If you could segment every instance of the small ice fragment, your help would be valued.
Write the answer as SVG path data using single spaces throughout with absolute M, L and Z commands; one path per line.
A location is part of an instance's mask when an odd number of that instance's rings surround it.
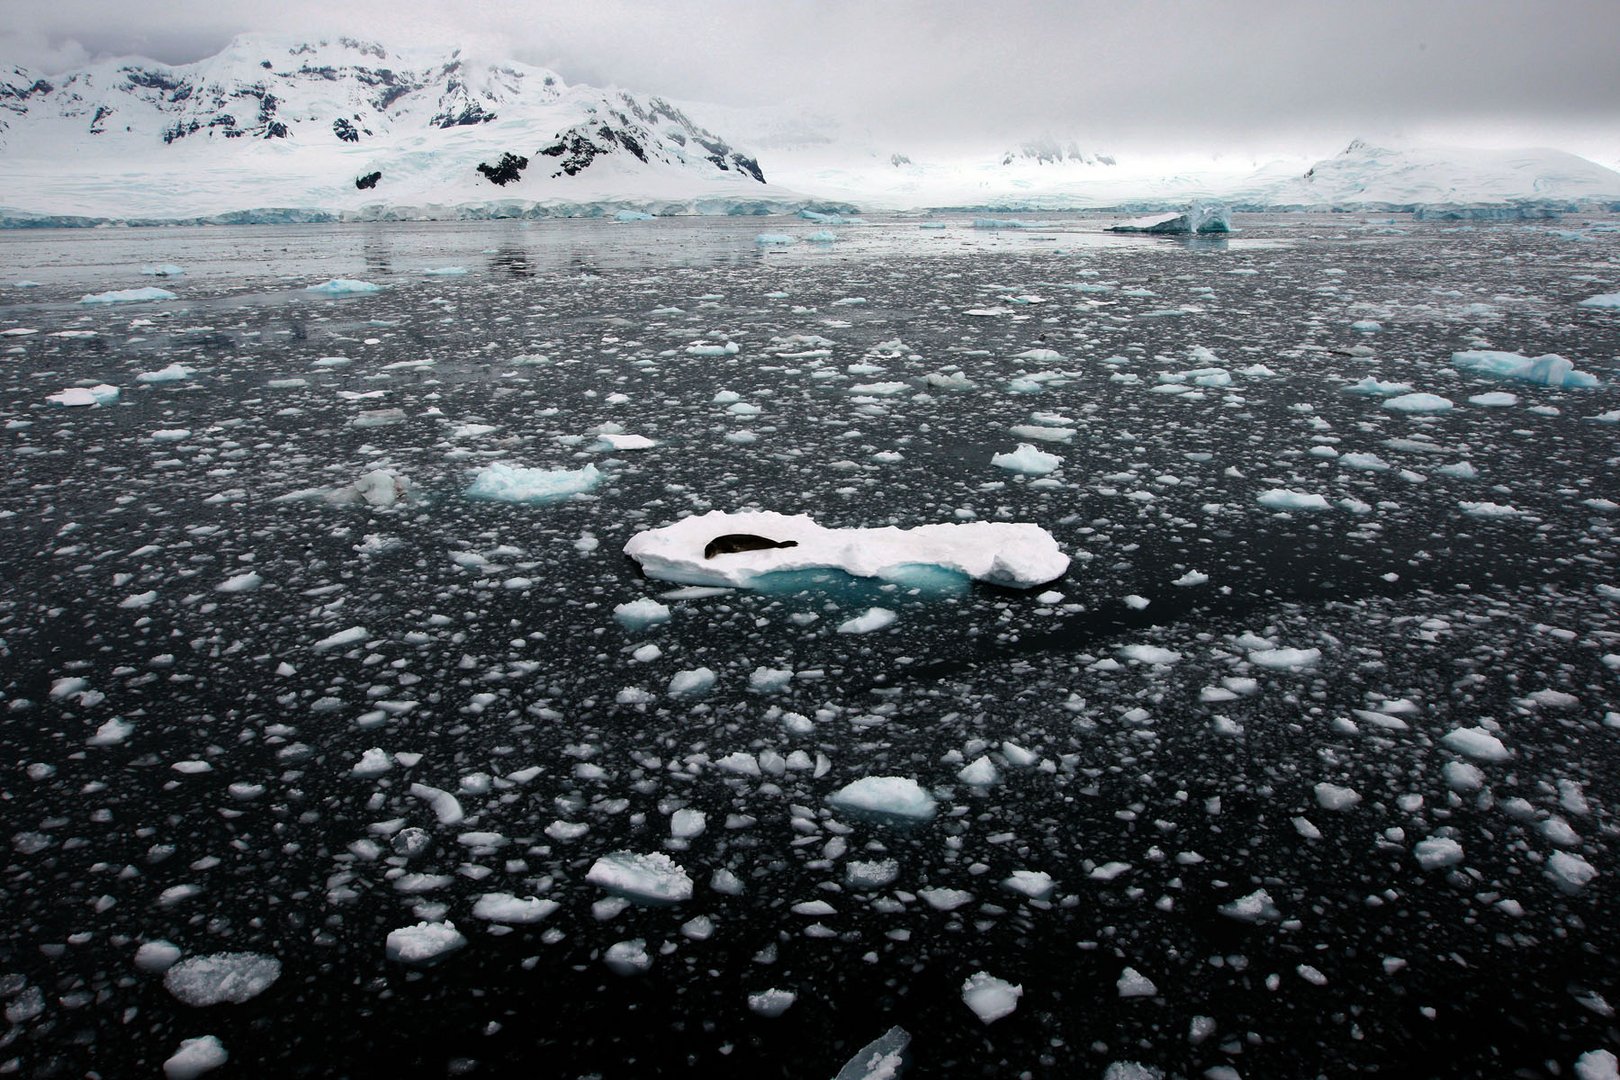
M 1326 782 L 1319 782 L 1314 789 L 1316 800 L 1323 809 L 1334 811 L 1346 811 L 1352 809 L 1361 802 L 1362 796 L 1353 789 Z
M 1031 443 L 1021 443 L 1016 451 L 996 454 L 991 459 L 992 465 L 1014 472 L 1034 476 L 1045 476 L 1057 470 L 1062 465 L 1062 457 L 1039 450 Z
M 1148 978 L 1131 967 L 1126 967 L 1118 978 L 1116 985 L 1119 996 L 1125 998 L 1152 997 L 1158 993 L 1156 985 Z
M 624 976 L 640 974 L 649 970 L 652 964 L 652 959 L 646 948 L 645 939 L 631 939 L 615 943 L 608 948 L 603 955 L 603 960 L 614 973 Z
M 898 615 L 892 610 L 873 606 L 861 615 L 845 621 L 837 626 L 836 631 L 842 634 L 863 634 L 872 633 L 886 628 L 897 621 Z
M 627 630 L 640 630 L 669 621 L 671 617 L 671 608 L 651 598 L 644 597 L 630 602 L 618 604 L 614 609 L 614 619 Z
M 1442 745 L 1469 758 L 1488 763 L 1497 763 L 1509 760 L 1513 755 L 1499 738 L 1481 727 L 1454 729 L 1441 739 Z
M 135 952 L 134 963 L 137 969 L 148 974 L 160 974 L 166 972 L 180 960 L 182 953 L 179 947 L 165 940 L 155 940 L 141 944 Z
M 792 991 L 773 988 L 762 991 L 748 994 L 748 1007 L 755 1013 L 768 1018 L 781 1017 L 794 1003 L 797 995 Z
M 554 901 L 530 896 L 521 898 L 509 893 L 484 893 L 474 905 L 472 913 L 474 918 L 504 924 L 529 924 L 539 922 L 558 909 L 559 904 Z
M 1464 858 L 1463 848 L 1456 840 L 1444 837 L 1430 837 L 1418 842 L 1414 847 L 1414 856 L 1425 871 L 1460 864 Z

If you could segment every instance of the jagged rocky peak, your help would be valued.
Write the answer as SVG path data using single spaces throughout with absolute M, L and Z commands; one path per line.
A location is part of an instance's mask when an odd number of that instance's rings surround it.
M 1009 165 L 1019 161 L 1029 161 L 1039 164 L 1057 164 L 1067 162 L 1110 166 L 1116 163 L 1114 156 L 1083 150 L 1075 141 L 1063 142 L 1049 137 L 1028 141 L 1005 153 L 1002 164 Z
M 576 176 L 600 157 L 624 152 L 642 161 L 688 162 L 695 156 L 723 171 L 735 171 L 764 184 L 765 178 L 756 160 L 733 149 L 725 140 L 692 122 L 682 111 L 659 98 L 649 98 L 645 104 L 627 92 L 620 92 L 607 108 L 590 108 L 586 120 L 558 133 L 554 141 L 538 150 L 541 155 L 557 159 L 555 176 Z

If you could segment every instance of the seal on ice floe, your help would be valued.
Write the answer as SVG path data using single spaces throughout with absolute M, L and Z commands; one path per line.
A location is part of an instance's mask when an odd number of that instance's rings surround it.
M 754 534 L 735 533 L 721 535 L 710 541 L 704 549 L 704 559 L 711 559 L 719 555 L 777 548 L 797 547 L 799 542 L 791 540 L 778 541 Z

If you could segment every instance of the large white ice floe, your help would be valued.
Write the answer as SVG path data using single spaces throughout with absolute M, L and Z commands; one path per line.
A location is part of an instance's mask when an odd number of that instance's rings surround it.
M 169 968 L 165 975 L 164 984 L 171 994 L 186 1005 L 202 1007 L 223 1003 L 240 1004 L 260 995 L 278 979 L 281 972 L 281 963 L 276 957 L 247 952 L 223 952 L 188 958 Z
M 666 855 L 658 852 L 644 854 L 627 851 L 619 851 L 598 858 L 587 874 L 587 881 L 615 893 L 646 902 L 659 903 L 674 903 L 691 899 L 694 884 L 685 870 Z
M 1481 374 L 1555 387 L 1586 388 L 1597 386 L 1599 381 L 1594 375 L 1574 369 L 1573 362 L 1554 353 L 1533 358 L 1511 352 L 1488 350 L 1471 350 L 1452 353 L 1451 363 L 1461 369 Z
M 83 407 L 110 404 L 118 398 L 120 389 L 109 384 L 99 384 L 91 387 L 73 387 L 48 396 L 46 400 L 53 404 L 65 407 Z
M 918 567 L 938 567 L 996 585 L 1027 589 L 1052 581 L 1066 572 L 1070 561 L 1047 530 L 1029 523 L 978 522 L 924 525 L 908 529 L 894 527 L 833 529 L 821 526 L 807 515 L 786 515 L 767 511 L 730 513 L 715 511 L 634 535 L 623 548 L 649 577 L 683 584 L 754 587 L 765 574 L 834 568 L 856 577 L 906 581 Z M 712 543 L 723 537 L 754 537 L 779 546 L 704 555 Z
M 882 817 L 927 820 L 933 817 L 936 807 L 935 801 L 916 781 L 909 778 L 890 776 L 864 778 L 851 782 L 828 797 L 828 802 L 838 809 Z
M 592 463 L 575 470 L 553 470 L 520 467 L 498 462 L 480 469 L 467 491 L 468 497 L 508 502 L 543 503 L 557 501 L 592 490 L 600 482 L 601 474 Z

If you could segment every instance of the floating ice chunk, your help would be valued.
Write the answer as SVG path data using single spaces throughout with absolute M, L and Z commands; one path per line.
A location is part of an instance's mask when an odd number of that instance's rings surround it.
M 1533 358 L 1510 352 L 1488 350 L 1473 350 L 1452 353 L 1451 363 L 1460 369 L 1482 374 L 1554 387 L 1585 388 L 1597 386 L 1600 381 L 1591 374 L 1575 370 L 1572 362 L 1562 356 L 1551 354 Z
M 172 300 L 177 299 L 177 295 L 169 290 L 153 287 L 145 287 L 134 289 L 116 290 L 102 293 L 86 295 L 81 298 L 80 304 L 112 304 Z
M 1362 801 L 1362 796 L 1352 788 L 1337 785 L 1327 782 L 1320 782 L 1313 787 L 1318 806 L 1331 811 L 1347 811 L 1352 809 Z
M 1251 893 L 1218 908 L 1219 913 L 1229 918 L 1244 922 L 1255 923 L 1278 920 L 1282 916 L 1265 889 L 1259 889 Z
M 1013 1014 L 1023 993 L 1022 987 L 980 971 L 970 976 L 962 985 L 962 998 L 967 1007 L 986 1025 Z
M 1051 894 L 1054 888 L 1054 883 L 1049 873 L 1040 871 L 1016 870 L 1002 883 L 1005 888 L 1037 900 L 1045 898 Z
M 361 643 L 367 640 L 369 633 L 364 627 L 355 626 L 333 634 L 314 643 L 312 649 L 318 653 Z
M 111 403 L 119 397 L 119 389 L 109 384 L 99 384 L 91 387 L 73 387 L 47 396 L 46 401 L 56 405 L 66 407 L 78 407 L 97 406 Z
M 794 238 L 790 235 L 778 233 L 760 233 L 755 236 L 755 244 L 761 247 L 786 246 L 794 243 Z
M 193 1080 L 224 1065 L 229 1059 L 229 1053 L 216 1035 L 207 1035 L 199 1037 L 183 1039 L 178 1049 L 162 1064 L 166 1080 Z
M 140 272 L 143 276 L 172 277 L 183 276 L 186 271 L 180 266 L 170 263 L 163 264 L 150 264 L 142 266 Z
M 419 272 L 425 276 L 465 276 L 468 272 L 465 267 L 458 266 L 448 266 L 444 267 L 424 269 Z
M 1451 410 L 1454 406 L 1450 400 L 1438 395 L 1427 393 L 1411 393 L 1389 398 L 1383 402 L 1383 407 L 1390 410 L 1415 414 L 1432 414 Z
M 1381 396 L 1388 397 L 1411 393 L 1414 389 L 1411 384 L 1402 382 L 1385 382 L 1369 376 L 1346 388 L 1345 392 L 1355 394 L 1367 396 Z
M 1035 525 L 997 522 L 925 525 L 914 528 L 825 529 L 807 516 L 760 512 L 728 513 L 713 511 L 632 536 L 623 551 L 639 562 L 647 576 L 685 584 L 750 587 L 772 572 L 835 568 L 857 577 L 906 580 L 911 567 L 937 566 L 997 585 L 1028 588 L 1051 581 L 1067 570 L 1070 561 L 1047 531 Z M 761 536 L 777 542 L 793 541 L 795 546 L 743 551 L 704 558 L 705 547 L 715 538 L 729 534 Z
M 1217 204 L 1196 203 L 1185 211 L 1163 213 L 1130 220 L 1110 226 L 1108 231 L 1122 233 L 1139 233 L 1173 235 L 1227 233 L 1231 231 L 1230 218 L 1226 208 Z
M 624 209 L 617 212 L 614 216 L 615 221 L 621 223 L 654 220 L 654 215 L 641 211 L 629 209 Z
M 912 779 L 893 776 L 865 777 L 851 782 L 828 797 L 828 802 L 840 810 L 886 817 L 916 820 L 927 820 L 933 817 L 936 807 L 935 800 Z
M 690 839 L 700 835 L 706 830 L 706 815 L 702 811 L 689 808 L 683 808 L 671 814 L 670 829 L 672 837 L 679 839 Z
M 666 855 L 658 852 L 643 854 L 622 850 L 598 858 L 587 874 L 586 880 L 616 894 L 649 903 L 676 903 L 688 900 L 692 897 L 693 883 L 685 870 Z
M 1373 453 L 1348 453 L 1341 456 L 1338 460 L 1341 466 L 1362 471 L 1377 472 L 1390 471 L 1391 465 Z
M 638 938 L 617 942 L 610 946 L 603 954 L 604 963 L 617 975 L 628 976 L 644 973 L 652 966 L 652 958 L 647 950 L 645 940 Z
M 1437 869 L 1459 864 L 1464 860 L 1464 852 L 1462 846 L 1454 839 L 1443 837 L 1430 837 L 1418 842 L 1414 847 L 1414 855 L 1421 867 L 1426 870 Z
M 750 1009 L 757 1014 L 769 1018 L 777 1018 L 784 1014 L 794 1003 L 797 995 L 792 991 L 772 988 L 762 991 L 749 994 L 747 1000 Z
M 1497 763 L 1510 760 L 1513 754 L 1498 737 L 1481 727 L 1455 728 L 1440 740 L 1442 745 L 1469 758 L 1488 763 Z
M 1016 451 L 993 455 L 991 462 L 994 466 L 1026 475 L 1043 476 L 1056 471 L 1062 464 L 1062 457 L 1039 450 L 1031 443 L 1021 443 Z
M 1129 1061 L 1118 1061 L 1108 1064 L 1102 1075 L 1102 1080 L 1163 1080 L 1164 1074 L 1161 1069 Z M 1208 1080 L 1227 1080 L 1213 1075 L 1213 1070 L 1206 1070 L 1205 1075 Z
M 1260 667 L 1277 670 L 1303 670 L 1315 667 L 1321 660 L 1321 650 L 1316 648 L 1306 649 L 1279 648 L 1254 650 L 1248 653 L 1248 661 Z
M 1200 571 L 1190 570 L 1170 583 L 1174 586 L 1183 587 L 1192 587 L 1208 583 L 1209 575 Z
M 137 949 L 134 958 L 134 963 L 137 969 L 148 974 L 160 974 L 166 972 L 180 960 L 182 953 L 179 947 L 165 940 L 157 940 L 144 943 Z
M 379 409 L 362 411 L 350 421 L 351 425 L 358 428 L 370 428 L 395 425 L 405 421 L 406 415 L 402 409 L 396 408 Z
M 393 766 L 393 761 L 387 753 L 380 748 L 372 748 L 365 751 L 360 760 L 351 769 L 351 775 L 360 778 L 366 779 L 378 777 L 390 771 Z
M 413 926 L 396 929 L 387 934 L 385 949 L 386 958 L 392 961 L 413 965 L 429 965 L 466 945 L 466 938 L 457 931 L 453 922 L 447 920 L 440 922 L 422 921 Z
M 1477 502 L 1467 501 L 1460 501 L 1458 505 L 1464 513 L 1470 516 L 1485 518 L 1506 518 L 1524 516 L 1525 512 L 1509 505 L 1486 501 Z
M 263 583 L 263 577 L 256 572 L 250 571 L 234 575 L 215 586 L 215 591 L 227 593 L 239 593 L 257 590 Z
M 1472 404 L 1483 407 L 1509 407 L 1517 405 L 1519 400 L 1517 395 L 1505 392 L 1489 392 L 1470 396 L 1468 400 Z
M 1576 1080 L 1620 1080 L 1620 1061 L 1615 1054 L 1607 1050 L 1600 1049 L 1585 1052 L 1575 1061 L 1574 1068 Z M 1620 307 L 1620 294 L 1612 294 L 1617 302 L 1614 306 Z
M 483 894 L 475 903 L 472 913 L 476 919 L 505 924 L 529 924 L 539 922 L 558 909 L 558 902 L 532 897 L 519 898 L 512 894 L 496 892 Z
M 156 384 L 186 381 L 195 375 L 195 369 L 177 362 L 173 362 L 160 369 L 141 373 L 136 376 L 136 381 L 145 384 Z
M 882 630 L 894 624 L 898 618 L 898 614 L 892 610 L 873 606 L 861 615 L 842 622 L 836 628 L 836 632 L 843 634 L 866 634 Z
M 1620 293 L 1609 293 L 1596 295 L 1585 299 L 1579 302 L 1578 306 L 1601 309 L 1620 309 Z
M 839 1071 L 833 1080 L 897 1080 L 906 1064 L 906 1050 L 910 1042 L 910 1035 L 903 1029 L 896 1026 L 890 1028 L 886 1033 L 857 1051 Z
M 640 435 L 609 432 L 602 432 L 597 435 L 599 448 L 622 452 L 649 449 L 658 445 L 655 441 L 648 437 Z
M 1319 494 L 1300 492 L 1287 489 L 1270 489 L 1257 496 L 1257 503 L 1270 509 L 1285 510 L 1329 510 L 1330 506 L 1325 497 Z
M 464 810 L 456 796 L 445 790 L 421 783 L 413 783 L 409 789 L 412 796 L 428 804 L 435 814 L 440 824 L 450 826 L 460 824 L 465 818 Z
M 1125 659 L 1151 665 L 1171 666 L 1177 663 L 1183 658 L 1181 653 L 1156 646 L 1141 644 L 1124 646 L 1118 649 L 1118 655 Z
M 678 697 L 704 694 L 716 684 L 717 676 L 713 670 L 707 667 L 693 669 L 676 672 L 670 679 L 668 685 L 668 694 Z
M 900 869 L 898 861 L 892 858 L 872 861 L 853 860 L 845 864 L 845 881 L 851 888 L 866 889 L 880 889 L 888 886 L 898 879 Z
M 962 782 L 975 787 L 987 787 L 999 781 L 999 774 L 989 757 L 982 755 L 958 771 L 958 777 Z
M 1124 999 L 1156 996 L 1158 991 L 1156 985 L 1148 978 L 1131 967 L 1126 967 L 1118 978 L 1116 985 L 1119 996 Z
M 1573 893 L 1583 888 L 1598 876 L 1599 872 L 1581 856 L 1571 852 L 1555 851 L 1547 858 L 1546 873 L 1564 892 Z
M 918 890 L 918 894 L 931 908 L 941 911 L 951 911 L 972 902 L 974 898 L 972 893 L 964 890 L 945 888 L 926 888 Z
M 1357 320 L 1351 324 L 1351 329 L 1359 333 L 1376 333 L 1383 330 L 1382 324 L 1375 320 Z
M 600 482 L 601 474 L 592 463 L 575 470 L 551 470 L 513 466 L 505 463 L 496 463 L 480 469 L 466 493 L 469 497 L 496 501 L 543 504 L 557 501 L 592 490 Z
M 362 280 L 335 278 L 319 284 L 308 286 L 305 291 L 326 295 L 338 296 L 376 293 L 382 291 L 382 286 Z
M 669 621 L 671 617 L 671 608 L 651 598 L 644 597 L 633 601 L 616 605 L 613 614 L 614 619 L 627 630 L 640 630 Z
M 174 997 L 189 1006 L 202 1007 L 223 1003 L 241 1004 L 266 991 L 278 978 L 281 972 L 281 962 L 274 957 L 250 952 L 221 952 L 188 958 L 169 968 L 165 975 L 164 985 Z

